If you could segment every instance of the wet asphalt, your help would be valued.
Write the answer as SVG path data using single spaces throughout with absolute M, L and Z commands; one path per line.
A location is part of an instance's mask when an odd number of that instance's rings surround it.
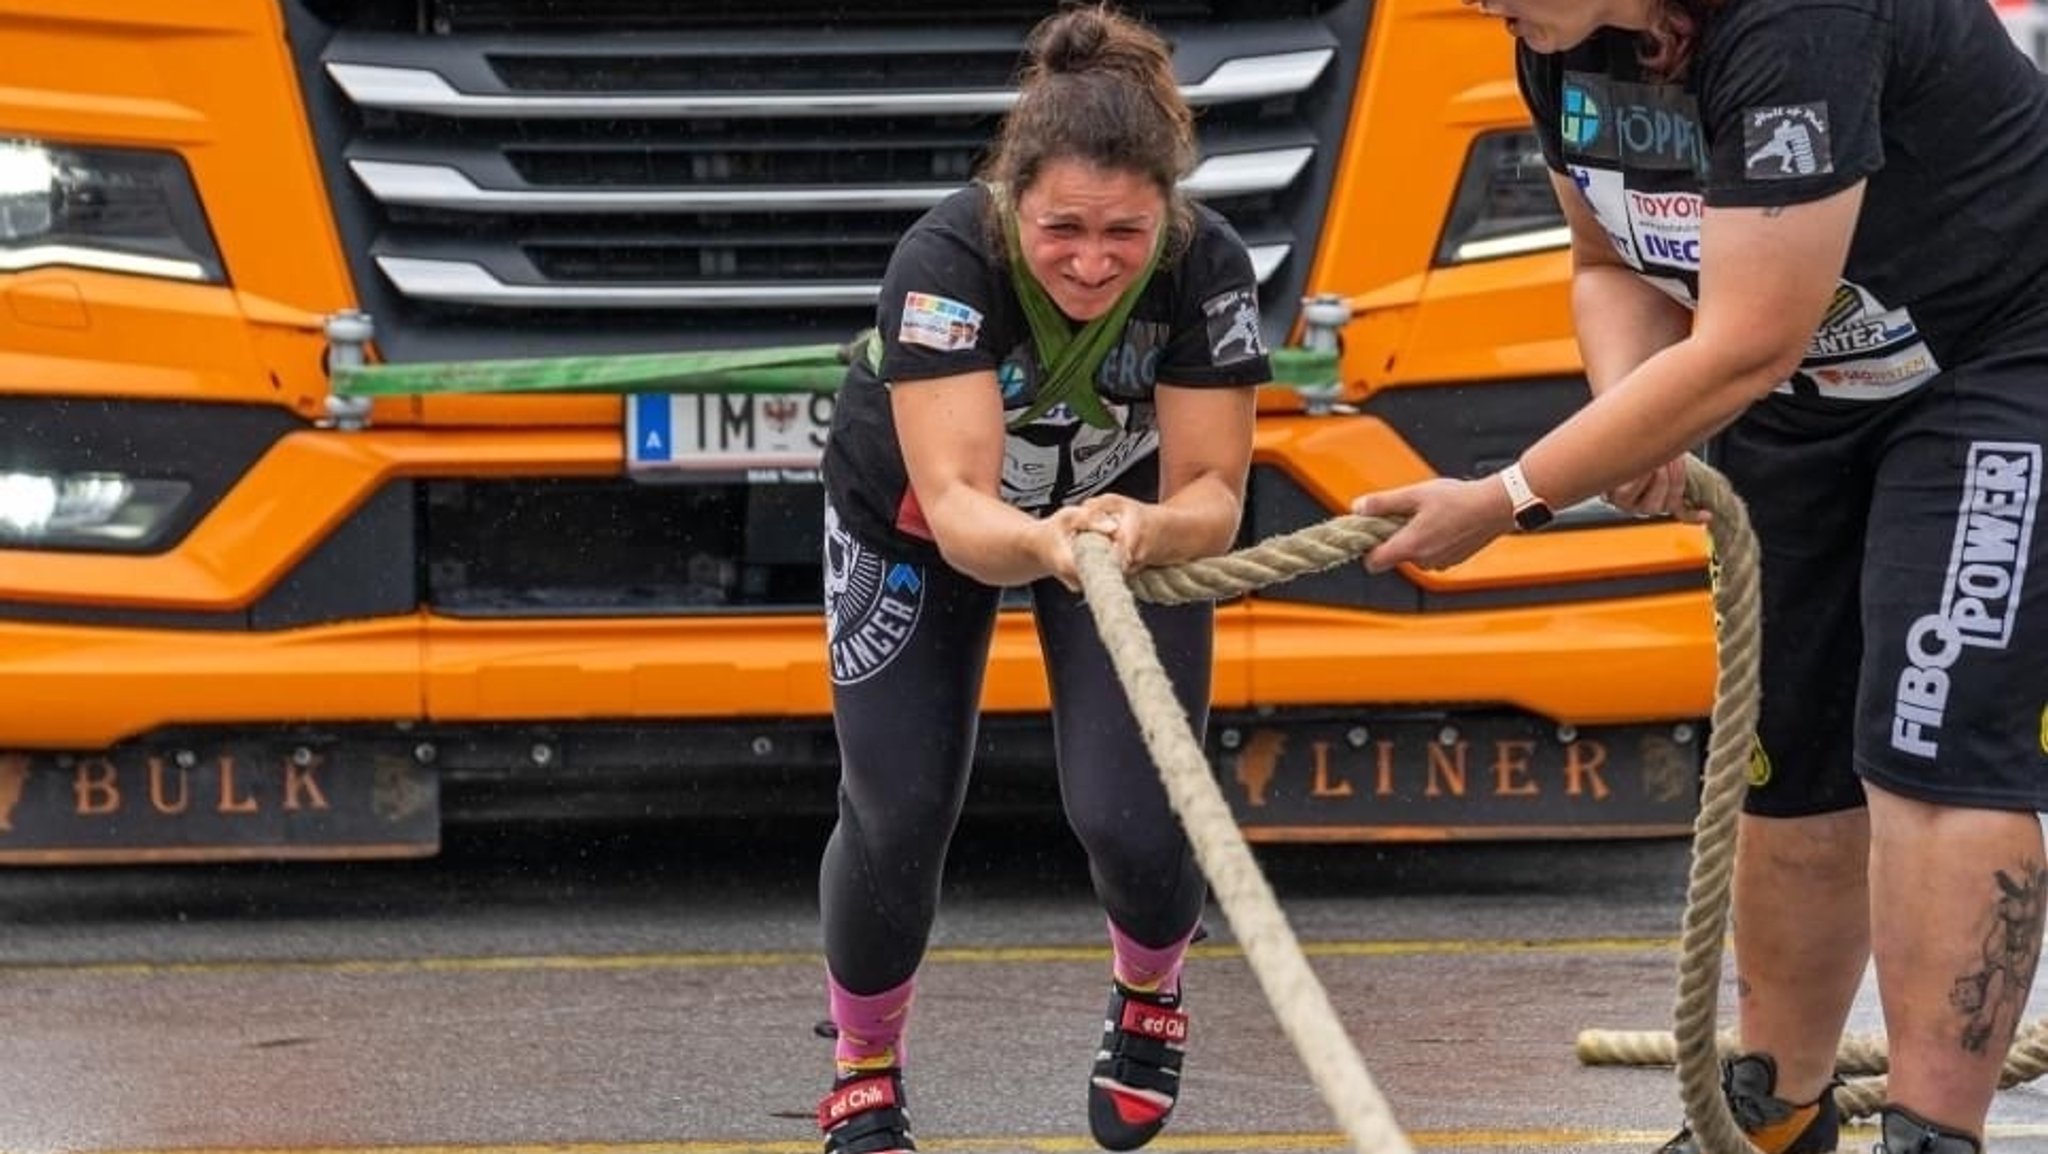
M 814 877 L 827 827 L 809 817 L 773 822 L 451 828 L 440 857 L 418 862 L 111 868 L 0 872 L 0 1152 L 7 1154 L 339 1154 L 798 1154 L 818 1148 L 811 1113 L 828 1076 Z M 1581 1029 L 1668 1029 L 1689 845 L 1667 841 L 1488 845 L 1264 847 L 1258 853 L 1297 937 L 1409 1143 L 1418 1150 L 1649 1151 L 1675 1127 L 1678 1090 L 1669 1069 L 1582 1067 L 1573 1047 Z M 1056 819 L 971 813 L 958 838 L 909 1041 L 909 1096 L 924 1151 L 1089 1152 L 1083 1093 L 1106 990 L 1108 952 L 1080 853 Z M 1182 1105 L 1155 1150 L 1217 1153 L 1348 1148 L 1215 908 L 1186 975 L 1193 1031 Z M 2003 1093 L 1994 1116 L 1995 1151 L 2048 1150 L 2048 1096 L 2031 1086 Z M 1868 990 L 1851 1028 L 1879 1028 Z M 1860 1128 L 1842 1149 L 1868 1148 Z

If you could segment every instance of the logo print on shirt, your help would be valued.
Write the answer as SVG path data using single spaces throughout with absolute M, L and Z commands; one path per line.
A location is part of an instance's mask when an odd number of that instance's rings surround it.
M 1745 175 L 1750 180 L 1793 179 L 1833 172 L 1827 106 L 1823 101 L 1805 104 L 1748 108 L 1744 111 Z
M 1602 122 L 1602 105 L 1586 87 L 1577 83 L 1567 82 L 1563 87 L 1560 132 L 1564 144 L 1575 151 L 1588 148 L 1598 140 Z
M 1226 290 L 1204 302 L 1202 308 L 1206 318 L 1212 363 L 1220 368 L 1265 355 L 1256 290 L 1249 288 Z
M 1021 360 L 1014 356 L 1005 360 L 998 366 L 997 375 L 1003 401 L 1006 407 L 1023 407 L 1028 381 L 1027 372 Z
M 1704 174 L 1707 169 L 1706 149 L 1696 101 L 1679 86 L 1611 82 L 1598 73 L 1568 72 L 1564 75 L 1559 128 L 1564 149 L 1570 155 L 1615 162 L 1626 169 Z
M 848 685 L 863 681 L 887 667 L 913 636 L 921 613 L 924 572 L 919 566 L 886 560 L 843 529 L 835 509 L 826 505 L 824 605 L 831 679 L 835 684 Z

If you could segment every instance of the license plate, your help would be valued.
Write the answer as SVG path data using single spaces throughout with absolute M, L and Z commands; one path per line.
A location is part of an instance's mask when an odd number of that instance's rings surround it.
M 439 778 L 401 746 L 328 746 L 231 742 L 188 749 L 124 749 L 92 757 L 0 751 L 0 864 L 61 864 L 113 862 L 426 857 L 439 851 Z
M 1700 725 L 1615 726 L 1566 730 L 1531 716 L 1492 714 L 1449 718 L 1259 724 L 1231 728 L 1216 761 L 1219 782 L 1249 841 L 1659 836 L 1689 832 L 1695 814 L 1703 751 Z
M 633 471 L 685 470 L 814 469 L 820 462 L 835 398 L 822 392 L 783 394 L 640 394 L 629 397 L 626 407 L 627 465 Z

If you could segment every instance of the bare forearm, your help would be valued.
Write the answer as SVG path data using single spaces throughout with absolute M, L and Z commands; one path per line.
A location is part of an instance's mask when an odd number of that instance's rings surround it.
M 1660 351 L 1684 339 L 1690 330 L 1690 312 L 1627 268 L 1618 265 L 1598 264 L 1582 266 L 1575 272 L 1572 287 L 1574 320 L 1585 370 L 1593 393 L 1597 396 Z
M 1240 491 L 1218 475 L 1204 475 L 1186 485 L 1157 505 L 1160 526 L 1154 542 L 1140 561 L 1150 566 L 1171 565 L 1225 553 L 1235 541 L 1241 518 L 1242 502 Z
M 1521 460 L 1531 487 L 1556 507 L 1567 506 L 1634 478 L 1677 457 L 1716 432 L 1784 378 L 1784 368 L 1776 363 L 1734 363 L 1715 355 L 1703 342 L 1688 338 L 1652 356 L 1605 391 L 1529 449 Z
M 1052 572 L 1044 544 L 1051 527 L 996 497 L 965 485 L 957 485 L 931 500 L 923 511 L 942 555 L 951 567 L 985 584 L 1001 587 L 1027 584 Z

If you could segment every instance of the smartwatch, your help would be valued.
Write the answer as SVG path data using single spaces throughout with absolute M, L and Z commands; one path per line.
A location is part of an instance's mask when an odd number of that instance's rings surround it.
M 1514 524 L 1522 531 L 1535 531 L 1554 521 L 1555 513 L 1549 504 L 1533 492 L 1518 460 L 1498 473 L 1512 504 Z

